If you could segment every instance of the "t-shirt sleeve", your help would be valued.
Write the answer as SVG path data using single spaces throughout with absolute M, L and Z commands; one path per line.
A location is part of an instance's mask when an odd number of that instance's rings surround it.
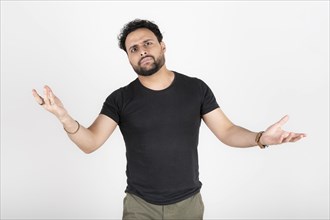
M 201 116 L 202 116 L 208 113 L 217 108 L 219 108 L 219 106 L 213 93 L 206 83 L 201 80 L 201 84 L 200 82 L 202 94 L 201 108 L 200 112 Z
M 120 88 L 109 95 L 103 104 L 100 114 L 103 114 L 109 117 L 115 121 L 118 125 L 120 122 L 120 118 L 121 106 L 121 93 Z

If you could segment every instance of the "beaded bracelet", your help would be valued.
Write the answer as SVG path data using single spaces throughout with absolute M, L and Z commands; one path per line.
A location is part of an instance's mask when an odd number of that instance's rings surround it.
M 265 131 L 260 131 L 262 132 L 257 133 L 255 140 L 255 141 L 260 148 L 263 149 L 267 147 L 268 147 L 268 145 L 264 145 L 260 143 L 260 139 L 264 132 Z

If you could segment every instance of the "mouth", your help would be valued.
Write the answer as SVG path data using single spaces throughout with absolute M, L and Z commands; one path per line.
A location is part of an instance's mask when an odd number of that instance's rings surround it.
M 141 65 L 142 65 L 152 61 L 154 61 L 153 57 L 149 56 L 147 56 L 143 58 L 139 61 L 140 66 Z

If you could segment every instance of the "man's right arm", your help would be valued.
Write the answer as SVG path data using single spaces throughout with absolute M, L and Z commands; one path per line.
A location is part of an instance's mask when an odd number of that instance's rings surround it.
M 93 152 L 103 145 L 105 141 L 109 138 L 117 126 L 117 123 L 112 119 L 106 115 L 100 114 L 92 124 L 90 127 L 86 128 L 81 125 L 70 116 L 69 115 L 65 118 L 61 120 L 64 128 L 66 130 L 69 137 L 82 151 L 88 154 Z
M 67 133 L 69 137 L 83 152 L 87 153 L 91 153 L 99 148 L 110 136 L 113 132 L 117 126 L 117 123 L 112 119 L 106 115 L 100 114 L 92 124 L 90 127 L 86 128 L 80 124 L 70 116 L 60 100 L 60 99 L 55 96 L 52 91 L 48 86 L 44 86 L 44 97 L 42 97 L 38 94 L 36 90 L 33 90 L 32 93 L 35 98 L 36 102 L 40 104 L 44 109 L 50 112 L 56 116 L 63 125 L 64 129 Z

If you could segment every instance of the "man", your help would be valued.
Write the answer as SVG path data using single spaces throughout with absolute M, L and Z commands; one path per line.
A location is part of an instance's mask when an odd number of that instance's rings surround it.
M 269 145 L 281 144 L 287 142 L 295 142 L 306 136 L 305 134 L 284 131 L 280 128 L 288 119 L 288 115 L 262 132 L 253 132 L 232 123 L 221 110 L 211 90 L 202 80 L 184 75 L 167 69 L 165 63 L 165 44 L 162 40 L 162 35 L 157 25 L 149 21 L 137 19 L 125 25 L 118 38 L 120 48 L 126 52 L 131 65 L 138 76 L 133 82 L 115 91 L 106 99 L 99 115 L 89 128 L 85 128 L 70 116 L 60 101 L 48 86 L 44 86 L 44 97 L 42 97 L 33 89 L 33 95 L 36 101 L 59 119 L 71 140 L 82 150 L 86 153 L 90 153 L 96 150 L 107 140 L 118 125 L 123 135 L 126 147 L 127 165 L 127 185 L 124 206 L 123 219 L 202 219 L 204 210 L 202 199 L 200 194 L 201 184 L 199 180 L 197 147 L 200 123 L 202 119 L 219 140 L 227 145 L 241 148 L 257 146 L 264 148 Z

